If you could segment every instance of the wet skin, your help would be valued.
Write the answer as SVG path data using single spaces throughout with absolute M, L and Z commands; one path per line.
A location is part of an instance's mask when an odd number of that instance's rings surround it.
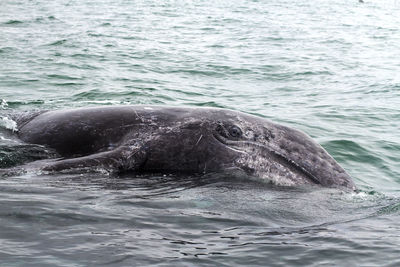
M 45 145 L 56 150 L 62 158 L 48 162 L 42 167 L 44 170 L 57 171 L 79 168 L 88 168 L 99 167 L 118 172 L 130 171 L 140 173 L 195 173 L 199 174 L 215 172 L 240 171 L 248 175 L 280 185 L 317 184 L 326 187 L 335 187 L 354 190 L 355 186 L 350 177 L 344 170 L 322 147 L 303 132 L 272 122 L 263 118 L 231 110 L 211 108 L 165 107 L 159 106 L 110 106 L 49 111 L 18 119 L 18 137 L 26 143 Z

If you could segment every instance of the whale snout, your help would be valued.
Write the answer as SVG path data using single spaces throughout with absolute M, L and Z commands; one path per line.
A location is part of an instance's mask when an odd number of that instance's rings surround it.
M 271 145 L 273 150 L 282 157 L 286 159 L 289 163 L 293 165 L 309 179 L 314 183 L 327 187 L 341 187 L 355 190 L 356 188 L 350 176 L 346 172 L 326 150 L 309 136 L 301 131 L 283 126 L 279 126 L 279 130 L 275 141 Z

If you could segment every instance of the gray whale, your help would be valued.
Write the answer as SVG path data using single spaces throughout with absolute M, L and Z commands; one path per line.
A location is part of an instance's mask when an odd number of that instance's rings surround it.
M 215 108 L 166 107 L 160 106 L 106 106 L 63 110 L 47 111 L 17 120 L 19 138 L 26 143 L 44 145 L 57 151 L 61 158 L 43 163 L 42 169 L 49 171 L 62 171 L 70 169 L 99 167 L 116 172 L 132 171 L 138 173 L 161 173 L 165 174 L 180 173 L 200 174 L 238 170 L 244 172 L 250 176 L 266 180 L 279 185 L 289 185 L 316 184 L 326 187 L 333 187 L 354 190 L 355 186 L 351 178 L 339 164 L 318 144 L 303 132 L 270 121 L 263 118 L 235 111 Z

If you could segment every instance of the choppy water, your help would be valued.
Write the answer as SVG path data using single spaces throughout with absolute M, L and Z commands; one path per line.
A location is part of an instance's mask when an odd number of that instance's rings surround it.
M 0 92 L 2 114 L 27 110 L 114 104 L 151 104 L 217 106 L 260 115 L 307 132 L 323 145 L 352 176 L 362 192 L 351 194 L 326 189 L 304 188 L 276 188 L 255 182 L 225 177 L 126 177 L 120 178 L 99 174 L 36 176 L 32 174 L 0 178 L 0 266 L 143 266 L 148 265 L 171 266 L 298 266 L 398 266 L 400 248 L 400 122 L 400 3 L 396 0 L 366 1 L 363 5 L 354 0 L 275 1 L 133 1 L 115 0 L 72 1 L 1 0 L 0 7 Z M 0 132 L 0 157 L 2 166 L 22 162 L 29 158 L 41 158 L 41 150 L 26 150 L 24 146 L 12 139 L 13 122 L 2 117 Z

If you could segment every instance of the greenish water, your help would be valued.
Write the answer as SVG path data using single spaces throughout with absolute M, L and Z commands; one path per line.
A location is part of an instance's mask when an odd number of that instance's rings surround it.
M 400 63 L 400 3 L 395 0 L 371 1 L 296 1 L 279 0 L 273 1 L 106 1 L 102 0 L 84 1 L 4 1 L 0 2 L 0 100 L 1 114 L 31 110 L 102 105 L 133 104 L 156 104 L 224 107 L 258 115 L 305 131 L 325 147 L 350 174 L 361 191 L 355 195 L 325 189 L 275 188 L 252 181 L 231 180 L 227 177 L 210 177 L 200 181 L 187 177 L 111 178 L 105 175 L 27 175 L 0 178 L 0 266 L 147 266 L 251 266 L 398 266 L 400 248 L 400 162 Z M 23 162 L 25 157 L 40 158 L 42 151 L 33 149 L 26 151 L 23 145 L 10 140 L 12 122 L 3 117 L 0 123 L 0 158 L 3 162 Z

